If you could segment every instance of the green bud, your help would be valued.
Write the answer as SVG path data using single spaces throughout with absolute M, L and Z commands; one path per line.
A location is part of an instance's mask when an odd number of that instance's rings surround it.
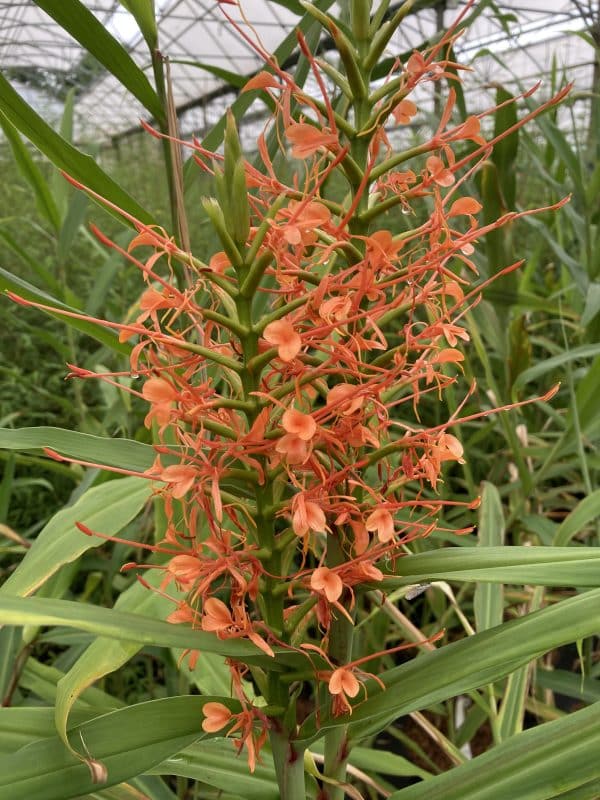
M 217 234 L 230 261 L 234 268 L 239 269 L 243 267 L 243 260 L 239 251 L 232 237 L 228 231 L 224 215 L 221 207 L 215 198 L 206 197 L 202 199 L 202 205 L 213 225 Z
M 242 158 L 242 151 L 236 124 L 235 118 L 230 108 L 227 113 L 226 124 L 224 139 L 224 171 L 226 182 L 228 186 L 232 185 L 234 169 L 236 165 Z
M 250 227 L 250 214 L 247 191 L 244 162 L 241 158 L 236 164 L 233 173 L 233 178 L 229 188 L 229 205 L 231 222 L 230 226 L 234 239 L 238 245 L 244 246 L 248 238 Z
M 225 218 L 228 219 L 231 212 L 229 200 L 229 193 L 223 170 L 218 166 L 214 164 L 214 180 L 216 193 L 218 202 L 223 212 Z

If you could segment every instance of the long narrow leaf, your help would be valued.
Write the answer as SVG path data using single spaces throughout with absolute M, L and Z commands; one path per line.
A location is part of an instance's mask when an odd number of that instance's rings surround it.
M 78 0 L 63 0 L 59 3 L 54 0 L 35 0 L 36 5 L 48 14 L 88 52 L 92 55 L 128 89 L 156 119 L 163 120 L 164 111 L 155 91 L 142 71 L 133 60 L 127 51 L 83 3 Z
M 108 467 L 116 467 L 142 473 L 151 466 L 155 457 L 155 452 L 151 446 L 132 440 L 103 437 L 52 427 L 34 427 L 18 429 L 0 428 L 0 449 L 23 451 L 51 449 L 68 458 L 91 462 Z
M 61 222 L 60 213 L 44 177 L 41 171 L 33 159 L 30 152 L 24 144 L 13 124 L 6 117 L 0 110 L 0 125 L 10 145 L 14 159 L 21 173 L 33 190 L 36 198 L 38 208 L 40 212 L 56 231 L 60 229 Z
M 299 739 L 308 742 L 321 736 L 328 728 L 349 725 L 351 731 L 357 738 L 382 729 L 397 717 L 493 682 L 505 676 L 551 649 L 596 634 L 598 629 L 598 605 L 600 601 L 600 590 L 596 589 L 568 599 L 549 607 L 422 655 L 381 675 L 385 690 L 381 689 L 375 681 L 367 681 L 368 698 L 356 706 L 351 717 L 330 718 L 322 715 L 317 726 L 315 718 L 311 716 L 300 729 Z
M 562 792 L 572 790 L 600 777 L 600 760 L 596 757 L 600 747 L 600 706 L 596 704 L 562 719 L 539 726 L 516 736 L 467 763 L 423 783 L 394 793 L 389 800 L 507 800 L 513 798 L 520 800 L 554 800 Z
M 137 478 L 125 478 L 108 482 L 88 490 L 73 504 L 56 513 L 41 532 L 21 563 L 0 588 L 0 594 L 11 596 L 25 596 L 34 592 L 63 566 L 75 560 L 90 548 L 103 545 L 104 539 L 87 536 L 77 529 L 76 522 L 82 522 L 90 528 L 107 535 L 115 535 L 140 512 L 152 493 L 150 482 Z
M 64 139 L 33 110 L 14 89 L 0 72 L 0 109 L 12 124 L 56 166 L 101 196 L 146 224 L 152 224 L 156 222 L 153 216 L 147 211 L 118 184 L 103 171 L 93 158 L 81 152 Z M 115 216 L 122 221 L 122 217 L 114 211 Z

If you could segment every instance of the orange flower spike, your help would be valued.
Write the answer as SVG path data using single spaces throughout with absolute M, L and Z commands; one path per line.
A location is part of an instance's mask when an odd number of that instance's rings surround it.
M 312 590 L 325 595 L 329 603 L 334 603 L 341 597 L 343 590 L 343 584 L 341 579 L 338 574 L 326 567 L 321 567 L 314 570 L 311 576 L 310 585 Z
M 287 433 L 294 435 L 304 441 L 310 441 L 314 436 L 317 430 L 317 424 L 314 419 L 310 414 L 305 414 L 294 409 L 290 408 L 283 413 L 282 420 L 282 426 Z
M 282 319 L 270 323 L 266 326 L 263 332 L 263 338 L 270 344 L 277 347 L 279 358 L 286 363 L 293 361 L 300 351 L 302 346 L 302 341 L 300 336 L 288 320 Z
M 209 702 L 204 704 L 202 711 L 204 718 L 202 725 L 202 729 L 208 733 L 214 733 L 220 731 L 233 720 L 234 716 L 230 710 L 223 704 L 216 702 Z

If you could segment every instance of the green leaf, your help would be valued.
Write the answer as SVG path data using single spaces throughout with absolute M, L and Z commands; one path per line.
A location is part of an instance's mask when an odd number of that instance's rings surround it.
M 83 741 L 91 758 L 102 763 L 107 772 L 106 788 L 121 783 L 150 769 L 206 735 L 201 731 L 202 709 L 206 701 L 222 699 L 184 696 L 150 701 L 114 711 L 83 723 L 69 732 L 72 746 L 81 747 Z M 32 742 L 11 755 L 0 758 L 0 795 L 13 800 L 67 800 L 98 789 L 87 765 L 67 751 L 58 736 Z M 225 699 L 225 703 L 231 705 L 232 701 Z
M 0 125 L 11 147 L 14 159 L 22 175 L 34 191 L 38 210 L 57 232 L 60 228 L 61 222 L 60 213 L 44 177 L 38 166 L 34 161 L 29 150 L 24 144 L 13 124 L 6 117 L 0 110 Z
M 158 46 L 158 31 L 156 23 L 155 14 L 154 0 L 120 0 L 122 6 L 124 6 L 135 19 L 151 52 Z
M 131 346 L 126 343 L 119 342 L 118 335 L 104 326 L 90 319 L 86 319 L 81 311 L 66 304 L 0 267 L 0 289 L 10 291 L 26 300 L 53 308 L 58 310 L 39 309 L 41 311 L 86 334 L 114 350 L 127 355 L 131 350 Z M 61 313 L 61 309 L 70 313 L 81 315 L 81 317 L 71 317 Z
M 5 754 L 14 752 L 35 740 L 48 738 L 56 735 L 53 708 L 37 707 L 0 707 L 0 753 Z M 73 710 L 71 719 L 75 726 L 98 715 L 98 709 L 80 708 Z
M 517 156 L 519 139 L 519 130 L 517 129 L 502 139 L 495 145 L 491 156 L 498 169 L 499 182 L 505 207 L 511 209 L 515 207 L 516 181 L 516 172 L 514 168 L 514 164 Z M 513 96 L 503 87 L 498 85 L 496 91 L 496 105 L 507 103 L 494 114 L 495 127 L 494 132 L 494 137 L 499 136 L 505 131 L 515 126 L 518 122 L 517 107 L 517 102 L 509 102 Z
M 305 666 L 306 658 L 280 650 L 277 658 L 271 658 L 248 641 L 239 639 L 220 640 L 213 634 L 166 622 L 137 614 L 127 613 L 66 600 L 11 597 L 2 594 L 0 598 L 0 624 L 48 626 L 62 625 L 114 639 L 161 647 L 171 647 L 212 652 L 240 659 L 248 663 L 266 666 L 272 670 L 283 669 L 284 663 L 300 663 Z
M 569 362 L 581 359 L 592 358 L 600 354 L 600 344 L 589 344 L 580 346 L 543 360 L 521 373 L 514 382 L 513 389 L 513 395 L 516 400 L 518 390 L 530 382 L 539 380 L 539 378 L 562 367 Z
M 55 719 L 56 729 L 66 746 L 70 748 L 67 733 L 67 723 L 75 703 L 85 689 L 93 683 L 122 666 L 140 650 L 141 646 L 139 642 L 129 642 L 103 638 L 99 638 L 87 648 L 68 672 L 62 677 L 58 684 L 55 705 Z M 171 603 L 161 595 L 136 582 L 119 595 L 114 607 L 119 611 L 131 611 L 158 619 L 166 617 L 173 607 Z M 158 570 L 147 579 L 151 585 L 158 585 L 164 575 Z M 202 657 L 201 662 L 212 653 L 205 653 Z
M 54 165 L 104 198 L 146 224 L 156 224 L 154 217 L 140 205 L 111 178 L 101 169 L 92 157 L 84 154 L 74 147 L 57 133 L 27 104 L 0 73 L 0 109 L 12 124 L 44 154 Z M 107 209 L 122 222 L 123 218 L 118 212 Z M 53 1 L 52 6 L 58 8 L 58 4 Z
M 50 184 L 51 190 L 60 211 L 61 219 L 64 219 L 67 212 L 69 198 L 72 188 L 64 178 L 59 169 L 53 168 Z M 64 103 L 64 107 L 59 129 L 60 136 L 71 144 L 73 140 L 73 132 L 74 110 L 77 87 L 71 87 L 68 91 Z
M 484 482 L 478 524 L 479 547 L 502 547 L 504 539 L 504 517 L 499 493 L 495 486 L 488 482 Z M 476 628 L 479 632 L 500 624 L 503 618 L 503 588 L 501 584 L 486 582 L 478 582 L 474 593 L 474 604 Z
M 600 760 L 596 757 L 600 746 L 600 706 L 596 704 L 559 720 L 544 724 L 513 737 L 482 755 L 426 782 L 409 787 L 393 794 L 389 800 L 506 800 L 511 797 L 520 800 L 555 800 L 560 793 L 576 788 L 600 777 Z
M 567 516 L 560 525 L 555 535 L 553 543 L 556 546 L 563 546 L 568 544 L 574 536 L 581 532 L 586 525 L 600 517 L 600 488 L 583 499 L 578 504 Z
M 401 562 L 402 577 L 385 578 L 386 592 L 402 586 L 433 580 L 468 581 L 482 581 L 498 583 L 526 584 L 550 586 L 578 586 L 597 587 L 600 583 L 600 548 L 586 547 L 505 546 L 501 547 L 473 548 L 452 547 L 404 557 Z
M 113 439 L 52 427 L 33 427 L 17 429 L 0 428 L 0 449 L 25 451 L 49 448 L 68 458 L 89 462 L 106 467 L 116 467 L 142 473 L 151 466 L 155 457 L 155 452 L 152 446 L 128 439 Z
M 206 71 L 222 80 L 227 84 L 235 88 L 240 89 L 248 82 L 249 78 L 247 75 L 242 75 L 238 72 L 233 72 L 214 65 L 193 60 L 179 59 L 170 59 L 170 64 L 180 64 L 195 67 Z
M 44 265 L 40 263 L 28 253 L 28 251 L 21 247 L 9 232 L 4 230 L 0 226 L 0 237 L 8 247 L 22 262 L 22 263 L 41 279 L 48 289 L 56 294 L 61 294 L 63 290 L 61 283 L 55 278 L 50 270 Z M 5 285 L 4 288 L 10 288 Z M 10 272 L 5 274 L 11 275 Z M 10 276 L 16 279 L 15 276 Z
M 204 741 L 196 743 L 151 770 L 152 774 L 173 774 L 191 779 L 239 796 L 247 800 L 279 800 L 280 796 L 273 764 L 272 757 L 266 753 L 261 755 L 262 764 L 258 764 L 253 775 L 249 771 L 246 760 L 236 754 L 232 742 L 221 738 L 213 741 Z
M 538 686 L 556 693 L 570 697 L 579 702 L 583 702 L 587 704 L 600 701 L 600 680 L 561 670 L 537 669 L 535 676 L 535 681 Z
M 366 682 L 368 698 L 355 706 L 351 717 L 333 718 L 321 714 L 318 727 L 313 714 L 301 727 L 298 738 L 302 742 L 308 742 L 323 735 L 327 729 L 348 724 L 352 735 L 358 738 L 379 730 L 398 717 L 496 681 L 554 648 L 596 634 L 598 627 L 597 611 L 600 600 L 600 590 L 596 589 L 568 599 L 528 615 L 444 646 L 437 650 L 420 655 L 413 660 L 380 675 L 384 690 L 373 679 Z
M 36 539 L 19 566 L 9 577 L 0 589 L 0 594 L 25 596 L 34 592 L 63 565 L 74 561 L 87 550 L 104 544 L 104 538 L 87 536 L 76 528 L 76 523 L 81 522 L 90 528 L 107 535 L 115 535 L 125 527 L 141 510 L 150 497 L 152 488 L 150 482 L 143 479 L 129 477 L 107 482 L 84 493 L 74 504 L 63 509 L 53 516 Z
M 75 192 L 70 195 L 67 207 L 67 211 L 62 225 L 60 230 L 57 253 L 59 262 L 64 263 L 68 258 L 78 232 L 85 220 L 89 199 L 88 195 L 82 192 Z
M 133 60 L 127 51 L 83 3 L 78 0 L 61 0 L 60 4 L 52 0 L 35 0 L 36 5 L 43 10 L 51 17 L 89 53 L 93 56 L 128 89 L 157 120 L 164 120 L 164 110 L 156 93 L 142 71 Z

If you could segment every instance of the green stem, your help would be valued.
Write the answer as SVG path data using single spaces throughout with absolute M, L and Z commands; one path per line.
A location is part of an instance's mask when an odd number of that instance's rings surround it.
M 283 730 L 273 727 L 270 734 L 270 740 L 280 793 L 281 800 L 306 800 L 306 795 L 304 765 L 304 752 L 296 747 Z

